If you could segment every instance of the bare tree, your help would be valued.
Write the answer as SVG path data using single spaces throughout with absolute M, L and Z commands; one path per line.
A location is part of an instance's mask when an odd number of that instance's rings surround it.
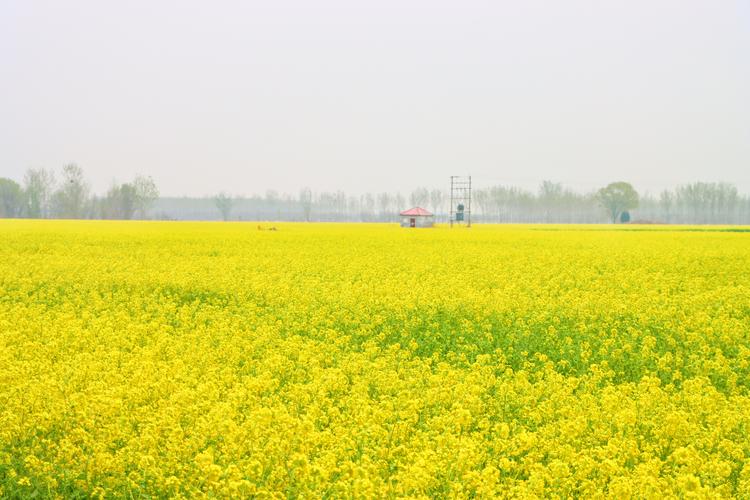
M 279 200 L 279 196 L 277 191 L 273 190 L 267 190 L 265 200 L 269 208 L 274 208 L 276 204 Z
M 732 224 L 734 216 L 733 212 L 738 203 L 739 199 L 738 192 L 737 188 L 733 185 L 728 183 L 720 183 L 720 188 L 724 193 L 724 200 L 726 212 L 727 213 L 725 222 Z
M 404 197 L 399 193 L 397 193 L 394 200 L 396 209 L 396 213 L 399 214 L 408 209 L 408 207 L 406 207 L 406 201 Z
M 443 192 L 439 189 L 433 189 L 430 193 L 429 199 L 430 201 L 430 207 L 433 213 L 433 214 L 437 215 L 443 204 L 444 200 L 444 196 Z
M 350 215 L 354 215 L 360 213 L 360 204 L 361 206 L 360 199 L 356 196 L 349 196 L 346 205 L 345 213 Z M 361 218 L 361 214 L 360 215 Z
M 139 174 L 137 174 L 132 184 L 134 191 L 134 204 L 137 211 L 140 212 L 140 218 L 145 219 L 148 212 L 154 205 L 159 196 L 159 192 L 152 178 Z
M 63 166 L 63 178 L 59 191 L 59 203 L 60 215 L 64 218 L 79 219 L 83 214 L 83 209 L 89 194 L 90 188 L 84 177 L 83 171 L 76 163 L 71 163 Z
M 673 206 L 675 195 L 666 189 L 661 192 L 660 197 L 659 203 L 665 214 L 666 221 L 665 222 L 669 223 L 670 215 L 670 211 Z
M 317 203 L 319 215 L 325 217 L 323 220 L 328 221 L 330 220 L 331 214 L 334 210 L 334 198 L 332 194 L 328 192 L 322 192 L 317 197 Z
M 363 222 L 372 221 L 375 213 L 375 197 L 371 193 L 367 193 L 361 197 L 360 206 L 361 217 Z
M 310 222 L 311 216 L 311 210 L 313 198 L 313 194 L 309 187 L 305 187 L 300 190 L 299 200 L 303 210 L 306 222 Z
M 344 191 L 338 190 L 334 195 L 334 200 L 338 221 L 343 221 L 345 216 L 347 212 L 347 197 Z
M 246 198 L 244 194 L 234 194 L 234 203 L 233 207 L 237 215 L 239 220 L 242 220 L 242 212 L 246 205 Z
M 562 183 L 554 183 L 545 179 L 540 186 L 539 195 L 539 199 L 544 209 L 544 222 L 552 222 L 553 214 L 559 214 L 558 205 L 563 193 Z M 558 222 L 556 219 L 554 222 Z
M 427 189 L 422 187 L 414 190 L 410 196 L 410 202 L 413 206 L 417 206 L 422 207 L 427 206 L 429 199 L 429 193 Z
M 474 202 L 477 207 L 482 214 L 482 222 L 491 222 L 489 211 L 490 191 L 489 189 L 476 189 L 473 193 Z
M 379 215 L 381 222 L 386 222 L 392 220 L 394 215 L 393 210 L 394 198 L 387 193 L 382 193 L 377 196 Z

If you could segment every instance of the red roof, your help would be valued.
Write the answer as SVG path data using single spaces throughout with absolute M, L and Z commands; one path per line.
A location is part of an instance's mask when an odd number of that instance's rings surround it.
M 425 210 L 419 207 L 415 207 L 411 209 L 400 214 L 400 216 L 433 216 L 433 214 L 428 212 Z

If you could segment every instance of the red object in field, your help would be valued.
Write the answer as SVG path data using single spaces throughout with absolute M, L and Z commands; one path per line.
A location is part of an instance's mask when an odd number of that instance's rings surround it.
M 433 214 L 419 207 L 415 207 L 411 209 L 400 214 L 400 216 L 433 216 Z

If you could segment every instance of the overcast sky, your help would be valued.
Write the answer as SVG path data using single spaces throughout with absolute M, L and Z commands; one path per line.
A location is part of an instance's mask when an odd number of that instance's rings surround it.
M 503 184 L 535 190 L 545 178 L 584 191 L 622 180 L 653 192 L 689 182 L 732 181 L 742 193 L 750 193 L 750 1 L 574 1 L 266 1 L 0 1 L 0 175 L 20 182 L 27 167 L 55 168 L 74 161 L 83 168 L 96 193 L 104 192 L 114 177 L 122 183 L 140 172 L 152 176 L 163 195 L 262 194 L 271 189 L 296 195 L 303 186 L 319 191 L 410 193 L 414 187 L 446 188 L 450 175 L 473 175 L 476 187 Z

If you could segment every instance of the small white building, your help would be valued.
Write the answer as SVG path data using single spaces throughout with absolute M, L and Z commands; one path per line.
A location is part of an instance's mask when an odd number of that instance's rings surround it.
M 401 227 L 410 228 L 429 228 L 433 227 L 433 214 L 419 207 L 415 207 L 400 214 L 402 218 Z

